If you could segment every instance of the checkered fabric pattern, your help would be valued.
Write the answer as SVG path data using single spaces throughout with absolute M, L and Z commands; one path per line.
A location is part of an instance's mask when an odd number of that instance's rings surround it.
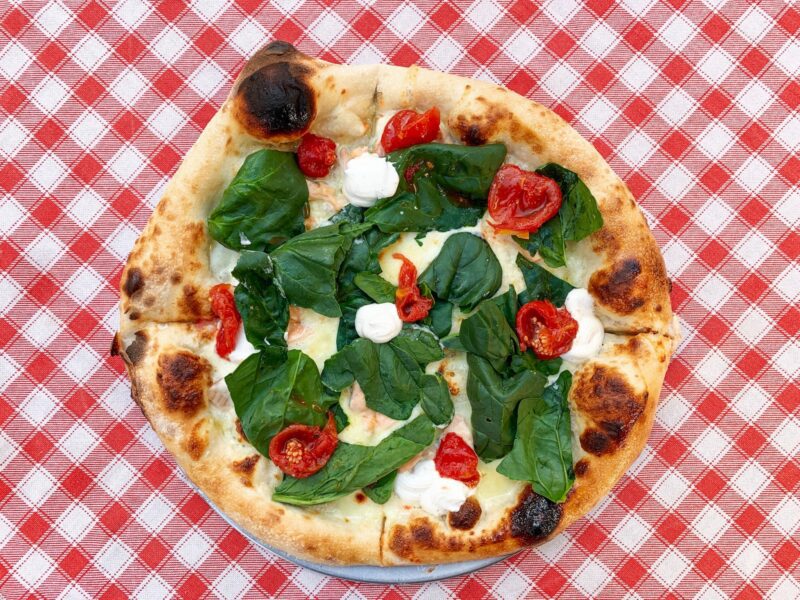
M 146 3 L 142 0 L 92 1 L 85 4 L 54 2 L 7 3 L 0 18 L 0 593 L 4 597 L 126 598 L 294 596 L 347 597 L 604 597 L 800 598 L 800 419 L 798 412 L 800 254 L 800 116 L 800 11 L 780 2 L 613 0 L 530 2 L 344 2 L 277 0 L 261 8 L 254 0 Z M 220 104 L 247 57 L 272 38 L 290 41 L 308 54 L 339 62 L 420 65 L 497 82 L 553 108 L 592 141 L 637 196 L 664 253 L 685 340 L 670 367 L 650 443 L 628 474 L 591 514 L 545 547 L 524 552 L 475 574 L 423 586 L 387 587 L 344 582 L 302 569 L 250 544 L 192 492 L 132 401 L 122 362 L 107 355 L 117 320 L 117 291 L 123 262 L 178 163 Z

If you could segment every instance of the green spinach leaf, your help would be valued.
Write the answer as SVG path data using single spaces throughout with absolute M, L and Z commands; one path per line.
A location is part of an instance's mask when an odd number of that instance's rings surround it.
M 378 274 L 367 272 L 363 272 L 355 275 L 354 282 L 356 286 L 376 303 L 395 303 L 396 293 L 396 287 Z
M 369 226 L 361 225 L 334 224 L 315 229 L 296 236 L 282 245 L 271 253 L 277 279 L 284 293 L 291 304 L 312 309 L 325 316 L 334 317 L 341 317 L 341 310 L 336 296 L 338 271 L 355 237 L 364 231 Z
M 313 505 L 326 503 L 377 482 L 397 469 L 430 445 L 434 438 L 435 428 L 427 416 L 421 415 L 394 432 L 375 446 L 362 446 L 340 442 L 330 459 L 321 470 L 307 478 L 299 479 L 286 476 L 273 493 L 272 500 L 279 502 L 297 505 Z
M 389 344 L 396 348 L 400 348 L 409 354 L 420 366 L 424 366 L 431 362 L 439 360 L 444 357 L 443 351 L 436 337 L 429 331 L 421 327 L 414 325 L 405 325 L 400 334 L 390 341 Z
M 516 437 L 511 451 L 498 466 L 497 471 L 511 479 L 530 482 L 535 492 L 555 502 L 563 502 L 574 481 L 570 417 L 568 395 L 571 384 L 571 374 L 564 370 L 553 384 L 545 388 L 541 396 L 526 397 L 519 405 Z
M 286 351 L 282 348 L 268 348 L 245 359 L 225 380 L 243 430 L 248 440 L 261 454 L 268 456 L 269 443 L 276 434 L 289 424 L 296 423 L 323 427 L 327 419 L 326 410 L 336 402 L 338 397 L 326 393 L 323 389 L 318 370 L 314 361 L 299 350 Z
M 500 286 L 502 279 L 502 270 L 499 262 L 487 242 L 478 236 L 465 232 L 459 232 L 448 237 L 438 255 L 419 277 L 420 284 L 426 284 L 438 298 L 448 301 L 464 310 L 472 310 L 480 301 L 493 295 Z
M 473 429 L 475 449 L 479 457 L 486 461 L 501 458 L 512 449 L 515 434 L 514 417 L 517 406 L 523 399 L 541 395 L 545 382 L 545 377 L 531 370 L 525 370 L 512 376 L 500 374 L 492 366 L 490 362 L 478 356 L 468 353 L 467 360 L 469 369 L 467 381 L 467 393 L 472 409 L 471 421 Z
M 365 213 L 365 219 L 377 225 L 384 232 L 414 231 L 423 232 L 434 230 L 445 231 L 477 223 L 484 211 L 489 188 L 495 175 L 506 155 L 506 147 L 500 143 L 473 147 L 450 144 L 422 144 L 392 153 L 388 157 L 400 175 L 401 182 L 394 197 L 380 200 Z M 412 174 L 410 183 L 406 178 L 406 174 Z
M 392 494 L 394 482 L 397 475 L 397 471 L 393 471 L 374 483 L 366 486 L 362 490 L 368 498 L 377 504 L 385 504 L 390 498 Z
M 248 156 L 230 184 L 223 193 L 222 200 L 208 218 L 208 229 L 211 237 L 226 247 L 234 249 L 269 250 L 304 231 L 304 211 L 308 198 L 307 182 L 297 165 L 294 154 L 267 149 L 263 149 Z
M 560 357 L 547 360 L 537 358 L 531 350 L 528 350 L 521 354 L 517 354 L 512 357 L 511 368 L 514 372 L 519 372 L 525 369 L 535 370 L 545 376 L 549 376 L 557 374 L 563 361 Z
M 443 338 L 449 334 L 452 328 L 452 317 L 453 307 L 452 303 L 442 300 L 437 300 L 429 313 L 428 317 L 424 322 L 429 325 L 434 334 L 440 338 Z
M 243 251 L 232 274 L 240 281 L 233 292 L 237 308 L 242 318 L 246 337 L 253 346 L 260 349 L 271 347 L 286 347 L 284 336 L 289 320 L 289 311 L 288 302 L 274 280 L 274 273 L 272 261 L 266 253 L 258 251 Z
M 518 255 L 516 262 L 522 273 L 526 283 L 526 289 L 519 297 L 522 304 L 536 300 L 548 300 L 557 306 L 563 306 L 567 295 L 574 289 L 572 285 L 554 275 L 542 267 L 528 260 L 523 255 Z
M 447 383 L 441 375 L 437 374 L 427 374 L 422 377 L 422 385 L 421 406 L 426 415 L 430 418 L 433 423 L 440 426 L 449 424 L 453 417 L 454 413 L 454 407 Z
M 537 172 L 553 179 L 559 184 L 562 194 L 562 204 L 556 216 L 547 222 L 527 240 L 518 239 L 516 240 L 532 254 L 538 252 L 545 262 L 552 267 L 566 266 L 565 242 L 581 240 L 602 227 L 603 220 L 595 199 L 591 192 L 577 174 L 555 163 L 550 163 L 538 168 Z
M 516 352 L 518 347 L 516 336 L 499 305 L 493 299 L 482 302 L 476 312 L 462 322 L 459 336 L 461 344 L 466 351 L 487 360 L 496 371 L 504 372 L 506 364 L 510 356 Z

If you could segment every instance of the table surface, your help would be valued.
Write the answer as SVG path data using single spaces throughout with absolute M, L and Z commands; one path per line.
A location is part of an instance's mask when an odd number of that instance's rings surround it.
M 540 6 L 523 0 L 504 7 L 492 0 L 464 4 L 278 0 L 262 9 L 252 0 L 159 3 L 154 9 L 139 0 L 13 4 L 0 15 L 0 571 L 0 592 L 4 597 L 141 598 L 214 596 L 425 597 L 535 596 L 680 597 L 800 598 L 799 384 L 800 160 L 799 10 L 774 1 L 750 7 L 741 2 L 625 0 L 556 1 Z M 272 38 L 290 41 L 309 54 L 340 62 L 416 64 L 499 83 L 552 108 L 590 139 L 637 196 L 663 251 L 673 284 L 672 299 L 686 336 L 668 372 L 653 432 L 644 453 L 604 502 L 556 540 L 467 577 L 401 588 L 349 583 L 302 569 L 250 544 L 192 492 L 132 401 L 121 361 L 107 356 L 117 319 L 117 291 L 123 262 L 182 157 L 221 103 L 246 58 Z

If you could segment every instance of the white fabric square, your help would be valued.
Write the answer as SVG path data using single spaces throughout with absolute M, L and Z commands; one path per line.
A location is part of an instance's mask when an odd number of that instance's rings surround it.
M 411 4 L 405 3 L 395 9 L 388 19 L 386 23 L 389 29 L 402 39 L 407 39 L 413 36 L 423 24 L 425 17 L 417 7 Z
M 769 598 L 800 598 L 800 583 L 789 573 L 781 576 L 769 591 Z
M 13 576 L 30 590 L 35 590 L 39 584 L 46 580 L 55 568 L 55 564 L 48 554 L 39 548 L 34 547 L 29 549 L 21 559 L 16 564 L 12 572 Z
M 788 115 L 775 132 L 776 139 L 785 147 L 789 150 L 795 152 L 800 151 L 800 118 L 796 113 Z
M 4 515 L 0 515 L 0 549 L 4 548 L 9 541 L 11 539 L 15 536 L 16 528 Z
M 695 216 L 695 222 L 708 234 L 713 235 L 717 234 L 728 225 L 733 216 L 733 211 L 723 200 L 713 195 L 698 212 Z
M 669 18 L 659 30 L 658 35 L 661 40 L 674 52 L 680 52 L 694 36 L 696 32 L 696 28 L 692 22 L 681 13 L 676 12 Z
M 581 112 L 579 116 L 580 120 L 594 133 L 600 133 L 607 128 L 617 115 L 618 112 L 615 106 L 602 96 L 596 98 L 585 107 Z
M 100 290 L 105 281 L 90 266 L 82 266 L 76 272 L 68 281 L 66 285 L 67 290 L 75 299 L 84 304 L 89 303 Z
M 447 35 L 442 35 L 426 53 L 425 58 L 436 68 L 442 71 L 446 71 L 463 56 L 463 49 L 457 42 Z
M 65 246 L 58 238 L 49 231 L 45 230 L 40 233 L 26 248 L 26 256 L 28 260 L 38 266 L 40 270 L 45 271 L 49 270 L 58 259 L 62 256 Z
M 13 382 L 22 372 L 21 368 L 18 363 L 4 353 L 0 354 L 0 391 L 5 391 L 9 384 Z M 2 292 L 2 287 L 0 287 L 0 292 Z M 0 280 L 0 284 L 2 284 L 2 280 Z M 2 299 L 1 294 L 0 299 Z
M 133 554 L 127 545 L 119 539 L 110 539 L 94 558 L 93 563 L 107 578 L 118 578 L 133 561 Z
M 796 264 L 789 264 L 778 277 L 775 282 L 775 289 L 786 299 L 791 302 L 796 301 L 800 295 L 800 266 Z
M 724 457 L 731 447 L 731 439 L 722 431 L 714 425 L 710 425 L 692 444 L 692 451 L 701 461 L 707 465 L 714 465 Z
M 715 544 L 730 526 L 731 521 L 727 514 L 720 509 L 716 504 L 712 502 L 704 506 L 700 512 L 692 522 L 692 528 L 696 535 L 709 544 Z
M 347 24 L 336 12 L 329 10 L 325 10 L 319 16 L 311 25 L 308 31 L 309 35 L 318 43 L 324 47 L 328 47 L 335 43 L 347 30 Z
M 82 68 L 87 72 L 91 72 L 97 69 L 108 57 L 113 52 L 108 43 L 94 32 L 91 32 L 82 38 L 74 48 L 71 53 L 73 60 Z
M 734 490 L 746 499 L 755 499 L 763 490 L 768 484 L 770 477 L 768 473 L 759 464 L 752 460 L 748 460 L 731 479 L 731 484 Z
M 175 548 L 175 555 L 187 568 L 196 569 L 205 561 L 212 551 L 213 543 L 206 534 L 201 531 L 196 529 L 192 529 L 184 535 Z
M 765 160 L 758 155 L 754 154 L 735 172 L 734 176 L 737 182 L 746 190 L 754 194 L 759 193 L 770 180 L 773 176 L 773 169 Z
M 765 260 L 771 255 L 773 248 L 772 243 L 756 230 L 751 230 L 733 249 L 734 255 L 744 264 L 748 266 L 752 269 L 756 269 Z
M 61 2 L 55 1 L 51 1 L 37 12 L 34 16 L 33 20 L 37 27 L 45 33 L 49 37 L 54 38 L 73 20 L 74 16 Z
M 639 17 L 644 17 L 655 3 L 656 0 L 621 0 L 620 3 L 629 14 Z
M 47 470 L 37 465 L 29 471 L 16 487 L 16 494 L 31 507 L 40 507 L 53 493 L 57 487 L 57 482 Z
M 580 41 L 580 43 L 595 59 L 600 59 L 607 55 L 619 42 L 619 37 L 615 30 L 608 25 L 603 20 L 598 20 L 593 24 Z
M 789 379 L 795 379 L 800 373 L 800 341 L 794 340 L 790 340 L 780 348 L 775 356 L 774 363 L 776 368 Z
M 610 581 L 611 573 L 607 567 L 600 561 L 597 558 L 589 556 L 576 571 L 572 578 L 573 584 L 585 594 L 590 597 L 595 597 L 605 586 Z
M 368 42 L 366 42 L 354 53 L 349 63 L 353 65 L 364 65 L 379 64 L 384 62 L 386 57 L 381 51 L 372 44 Z
M 720 274 L 712 272 L 704 278 L 701 282 L 695 289 L 695 296 L 705 307 L 711 310 L 719 311 L 734 292 L 730 283 L 723 277 Z
M 775 63 L 788 75 L 792 77 L 797 77 L 800 73 L 800 42 L 795 38 L 788 39 L 775 56 Z
M 70 429 L 61 439 L 59 443 L 59 449 L 67 455 L 73 462 L 77 463 L 82 462 L 95 447 L 99 443 L 99 439 L 92 429 L 81 422 L 76 422 Z
M 497 3 L 492 0 L 475 0 L 466 10 L 464 14 L 466 20 L 477 30 L 481 32 L 485 32 L 491 29 L 497 22 L 503 14 L 503 10 Z
M 513 58 L 516 63 L 523 65 L 529 61 L 537 52 L 541 47 L 541 43 L 527 28 L 519 28 L 505 44 L 503 48 L 506 54 Z
M 748 306 L 740 316 L 734 326 L 736 333 L 751 345 L 755 346 L 774 326 L 774 322 L 765 314 L 763 310 L 756 306 Z
M 122 104 L 126 106 L 131 106 L 138 101 L 148 86 L 147 80 L 133 67 L 128 66 L 124 69 L 111 84 L 109 89 L 112 95 Z
M 0 311 L 9 311 L 23 296 L 22 290 L 16 281 L 7 276 L 0 272 Z M 4 357 L 4 353 L 0 353 L 0 358 Z M 3 380 L 0 377 L 0 382 Z
M 43 427 L 52 417 L 56 411 L 58 403 L 54 396 L 45 387 L 36 387 L 23 401 L 19 407 L 19 413 L 35 427 Z
M 118 419 L 122 419 L 129 411 L 132 407 L 133 403 L 130 397 L 130 388 L 127 379 L 117 379 L 110 387 L 103 391 L 100 397 L 100 402 L 108 412 Z
M 135 242 L 138 236 L 138 231 L 127 223 L 122 222 L 116 229 L 106 240 L 105 245 L 111 252 L 123 262 L 132 249 Z
M 758 6 L 751 5 L 734 24 L 734 28 L 747 40 L 754 45 L 759 42 L 774 24 L 772 18 L 768 15 Z
M 704 153 L 707 157 L 718 160 L 724 156 L 732 146 L 735 140 L 734 134 L 724 125 L 718 121 L 714 121 L 708 125 L 704 131 L 697 137 L 697 146 L 700 151 Z
M 212 584 L 214 590 L 218 596 L 225 600 L 237 600 L 243 598 L 252 585 L 250 577 L 235 564 L 231 564 L 217 577 Z M 298 572 L 298 576 L 314 572 L 308 569 L 302 569 Z M 314 574 L 323 577 L 322 575 Z
M 86 187 L 79 192 L 66 208 L 67 214 L 77 223 L 86 229 L 90 228 L 103 212 L 107 206 L 104 201 L 92 188 Z
M 701 59 L 697 66 L 698 72 L 710 82 L 719 84 L 731 73 L 735 66 L 735 60 L 724 50 L 715 46 Z
M 308 569 L 304 569 L 296 573 L 295 583 L 305 592 L 307 596 L 312 597 L 316 596 L 328 580 L 328 577 L 320 573 Z
M 551 0 L 544 5 L 544 11 L 550 19 L 562 26 L 566 26 L 579 10 L 581 6 L 574 0 Z
M 649 539 L 652 534 L 652 528 L 642 519 L 636 513 L 631 513 L 622 520 L 614 529 L 612 533 L 612 537 L 617 544 L 629 553 L 634 553 Z
M 544 76 L 542 82 L 545 89 L 554 97 L 560 99 L 564 99 L 574 89 L 578 82 L 580 75 L 566 63 L 556 63 Z
M 34 343 L 37 347 L 42 348 L 46 347 L 56 336 L 59 332 L 63 330 L 63 323 L 57 318 L 46 308 L 40 308 L 30 319 L 22 330 L 23 334 Z
M 161 600 L 173 597 L 173 590 L 159 574 L 151 573 L 147 577 L 137 588 L 134 592 L 133 597 L 137 600 Z
M 679 276 L 694 259 L 694 254 L 691 249 L 678 238 L 672 238 L 663 248 L 662 252 L 669 275 L 674 278 Z
M 109 172 L 121 183 L 130 183 L 143 169 L 145 165 L 145 157 L 135 147 L 128 145 L 124 145 L 118 150 L 110 160 L 108 164 Z
M 41 157 L 29 172 L 29 179 L 40 191 L 50 193 L 54 191 L 67 175 L 67 168 L 59 157 L 53 154 L 47 153 Z
M 190 44 L 189 38 L 177 28 L 171 25 L 163 28 L 150 45 L 151 49 L 156 56 L 163 62 L 170 65 L 174 64 L 184 53 Z
M 732 567 L 746 579 L 752 579 L 761 569 L 764 565 L 769 555 L 758 542 L 754 540 L 748 540 L 741 545 L 734 555 L 731 561 Z
M 0 430 L 0 469 L 4 469 L 7 465 L 18 453 L 19 449 L 16 443 L 10 437 Z
M 620 73 L 620 78 L 625 85 L 633 91 L 643 93 L 644 91 L 656 77 L 658 72 L 651 62 L 642 56 L 637 54 L 625 65 Z
M 0 221 L 0 234 L 5 235 L 10 235 L 25 219 L 26 214 L 18 202 L 10 195 L 6 195 L 0 199 L 0 213 L 3 217 Z M 4 304 L 2 300 L 2 296 L 0 293 L 0 309 L 4 309 Z M 0 284 L 2 284 L 2 279 L 0 279 Z
M 72 139 L 78 143 L 85 150 L 89 150 L 97 144 L 108 129 L 108 124 L 102 117 L 91 108 L 87 108 L 85 112 L 72 123 L 68 129 L 68 133 Z
M 229 38 L 232 46 L 242 55 L 248 57 L 255 53 L 263 44 L 264 40 L 268 37 L 266 30 L 254 20 L 247 18 L 236 28 Z
M 515 600 L 527 597 L 533 587 L 530 579 L 511 566 L 501 577 L 491 590 L 497 597 L 509 600 Z
M 676 202 L 682 199 L 694 183 L 694 176 L 681 164 L 676 162 L 669 166 L 663 173 L 656 182 L 657 188 L 669 199 Z
M 754 421 L 758 419 L 766 408 L 772 401 L 771 396 L 764 391 L 757 383 L 753 382 L 744 389 L 739 392 L 733 400 L 732 407 L 737 414 L 747 421 Z
M 714 388 L 725 378 L 732 368 L 732 363 L 722 351 L 715 347 L 700 361 L 695 370 L 696 375 L 710 388 Z
M 656 414 L 656 418 L 662 426 L 672 431 L 677 430 L 694 410 L 680 394 L 676 393 L 670 393 L 658 406 Z
M 772 444 L 780 450 L 785 455 L 789 457 L 795 456 L 800 448 L 800 422 L 795 416 L 788 416 L 777 428 L 770 437 Z M 798 518 L 800 521 L 800 512 L 797 512 Z
M 187 80 L 188 84 L 200 95 L 208 98 L 212 96 L 226 83 L 228 79 L 227 75 L 223 72 L 217 64 L 211 61 L 207 61 L 202 65 Z
M 68 87 L 59 78 L 54 75 L 47 75 L 36 87 L 31 95 L 31 98 L 38 109 L 45 113 L 52 114 L 56 112 L 69 98 L 72 94 Z
M 21 44 L 15 40 L 7 44 L 0 52 L 0 74 L 10 81 L 16 81 L 19 77 L 28 67 L 33 62 L 34 56 Z
M 136 520 L 146 529 L 151 533 L 157 533 L 164 527 L 174 514 L 175 506 L 161 494 L 156 492 L 143 504 L 138 508 L 135 514 Z
M 688 494 L 690 490 L 690 485 L 684 476 L 670 468 L 653 487 L 653 491 L 654 495 L 659 502 L 667 508 L 675 509 L 683 500 Z
M 735 101 L 740 108 L 751 118 L 757 118 L 767 109 L 774 99 L 774 94 L 762 83 L 758 80 L 754 79 L 736 96 Z
M 73 544 L 79 543 L 90 530 L 96 521 L 96 517 L 92 511 L 80 502 L 76 501 L 60 514 L 58 519 L 55 524 L 57 530 L 66 540 Z
M 24 144 L 30 137 L 28 130 L 14 117 L 10 117 L 4 121 L 0 127 L 0 153 L 7 158 L 15 156 L 22 148 Z
M 652 571 L 655 577 L 664 585 L 669 588 L 673 588 L 678 585 L 688 572 L 690 568 L 691 564 L 678 549 L 670 548 L 654 563 Z
M 800 499 L 794 496 L 786 495 L 780 502 L 771 512 L 769 518 L 770 522 L 780 530 L 787 537 L 793 536 L 795 532 L 800 526 Z
M 695 111 L 697 104 L 693 98 L 681 88 L 674 88 L 658 106 L 658 113 L 671 127 L 676 127 L 682 123 Z
M 152 7 L 147 3 L 141 0 L 122 0 L 119 2 L 115 3 L 112 10 L 112 14 L 116 20 L 126 27 L 129 30 L 136 28 L 146 17 L 152 10 Z
M 205 0 L 202 2 L 198 2 L 192 3 L 192 10 L 204 20 L 209 23 L 213 22 L 231 3 L 230 0 Z
M 635 168 L 641 167 L 652 155 L 655 149 L 655 143 L 647 134 L 640 130 L 633 130 L 622 142 L 618 150 L 623 159 L 631 166 Z
M 109 495 L 116 497 L 121 496 L 134 482 L 137 476 L 136 472 L 132 466 L 122 457 L 118 457 L 107 464 L 101 473 L 98 478 L 99 482 Z

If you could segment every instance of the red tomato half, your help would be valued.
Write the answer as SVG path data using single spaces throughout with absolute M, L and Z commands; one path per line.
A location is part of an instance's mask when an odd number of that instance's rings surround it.
M 329 139 L 311 134 L 306 134 L 302 139 L 297 151 L 298 164 L 301 171 L 306 177 L 319 178 L 327 176 L 336 161 L 336 145 L 334 141 Z
M 231 286 L 227 284 L 217 284 L 210 289 L 210 295 L 212 311 L 220 320 L 220 324 L 216 338 L 216 350 L 219 356 L 225 358 L 232 352 L 236 345 L 236 340 L 242 320 L 236 306 Z
M 492 225 L 497 229 L 516 231 L 535 232 L 547 221 L 558 213 L 562 203 L 562 196 L 560 188 L 556 181 L 538 173 L 523 170 L 515 165 L 503 165 L 496 174 L 489 191 L 488 202 L 488 210 L 492 220 Z
M 516 329 L 520 345 L 520 349 L 524 352 L 528 347 L 532 348 L 537 357 L 541 359 L 550 359 L 560 356 L 570 349 L 578 331 L 578 325 L 566 308 L 558 309 L 549 301 L 541 300 L 530 302 L 522 306 L 516 315 Z
M 438 108 L 434 107 L 422 114 L 412 110 L 402 110 L 393 115 L 386 125 L 381 137 L 381 144 L 385 153 L 387 153 L 415 145 L 432 142 L 439 136 L 440 114 Z
M 446 434 L 442 439 L 434 460 L 435 467 L 441 476 L 461 481 L 471 487 L 475 487 L 481 479 L 477 469 L 478 458 L 474 450 L 458 435 L 452 432 Z
M 412 323 L 426 318 L 434 303 L 433 299 L 422 296 L 416 282 L 417 274 L 416 267 L 403 254 L 395 253 L 392 257 L 403 262 L 399 275 L 398 288 L 396 294 L 396 306 L 400 319 L 405 322 Z
M 282 472 L 296 478 L 306 478 L 320 470 L 328 461 L 338 444 L 338 438 L 335 422 L 332 413 L 328 413 L 328 421 L 324 428 L 299 424 L 292 424 L 281 431 L 271 440 L 269 448 L 269 458 Z

